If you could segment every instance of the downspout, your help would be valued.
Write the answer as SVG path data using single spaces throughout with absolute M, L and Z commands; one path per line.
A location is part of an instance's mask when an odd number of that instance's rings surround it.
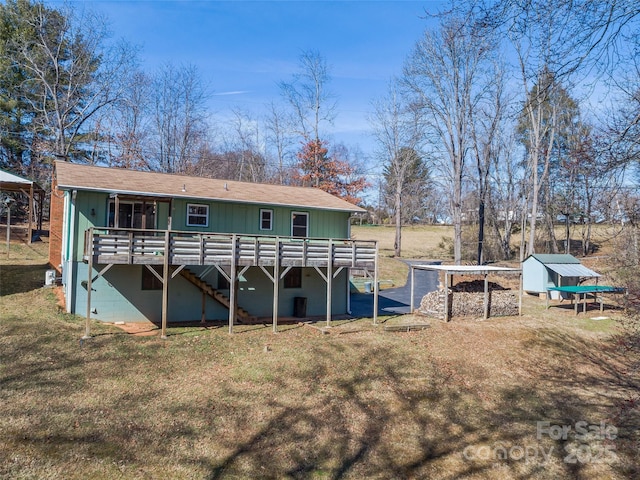
M 67 249 L 65 262 L 67 266 L 66 279 L 67 291 L 67 302 L 66 309 L 67 313 L 72 313 L 74 303 L 76 294 L 75 289 L 73 270 L 73 265 L 75 260 L 74 256 L 75 224 L 75 217 L 77 190 L 73 190 L 71 193 L 68 211 L 67 224 Z M 70 198 L 66 196 L 65 200 Z
M 62 196 L 63 200 L 63 213 L 62 220 L 63 224 L 62 229 L 62 241 L 61 248 L 59 254 L 59 266 L 63 275 L 66 273 L 65 265 L 68 240 L 68 224 L 69 196 L 68 192 L 64 191 Z

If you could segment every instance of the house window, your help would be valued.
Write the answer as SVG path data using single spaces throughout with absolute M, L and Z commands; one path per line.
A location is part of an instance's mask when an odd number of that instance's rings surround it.
M 260 230 L 273 230 L 273 210 L 261 209 L 260 212 Z
M 155 205 L 152 203 L 124 201 L 118 201 L 118 228 L 155 229 Z M 107 227 L 114 227 L 116 222 L 115 207 L 115 200 L 109 200 Z
M 284 288 L 302 288 L 302 267 L 292 267 L 286 274 L 283 279 L 283 284 Z
M 300 212 L 292 212 L 291 231 L 291 235 L 295 237 L 308 237 L 308 213 Z
M 187 204 L 187 219 L 186 226 L 199 226 L 206 227 L 208 226 L 209 212 L 209 206 L 201 204 Z
M 163 285 L 161 281 L 149 270 L 147 266 L 142 266 L 142 277 L 141 290 L 162 290 Z M 157 266 L 151 266 L 154 270 L 156 272 L 162 277 L 162 272 L 161 267 Z

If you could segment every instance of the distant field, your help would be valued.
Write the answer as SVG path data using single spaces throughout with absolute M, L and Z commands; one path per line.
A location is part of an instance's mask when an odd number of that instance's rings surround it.
M 440 260 L 444 262 L 451 262 L 453 258 L 450 250 L 453 239 L 453 227 L 446 225 L 430 225 L 406 226 L 402 228 L 401 258 L 394 258 L 394 249 L 395 227 L 391 226 L 352 226 L 352 237 L 359 239 L 378 240 L 380 252 L 379 266 L 381 279 L 390 281 L 396 286 L 401 285 L 407 280 L 408 268 L 402 259 Z M 595 266 L 606 268 L 606 261 L 601 260 L 603 256 L 609 255 L 615 251 L 621 229 L 619 225 L 598 224 L 592 226 L 591 242 L 597 246 L 593 259 L 585 260 L 585 263 L 591 263 Z M 572 225 L 571 230 L 571 244 L 575 251 L 581 244 L 584 225 Z M 555 230 L 556 237 L 559 241 L 560 253 L 564 253 L 563 242 L 565 232 L 563 226 L 557 226 Z M 512 246 L 515 252 L 519 249 L 520 235 L 515 233 L 512 238 Z M 580 252 L 574 251 L 574 255 L 581 256 Z M 385 283 L 382 288 L 392 286 Z
M 402 228 L 401 254 L 404 259 L 444 260 L 442 261 L 452 260 L 448 250 L 444 248 L 443 238 L 453 239 L 453 227 L 436 225 L 422 225 L 420 226 L 407 226 Z M 352 237 L 364 240 L 378 240 L 380 255 L 379 262 L 379 279 L 391 281 L 391 284 L 383 283 L 381 288 L 403 285 L 407 278 L 408 266 L 400 259 L 394 258 L 395 227 L 387 226 L 352 226 Z
M 421 225 L 419 226 L 406 226 L 402 228 L 401 252 L 403 258 L 412 259 L 442 259 L 449 255 L 447 249 L 443 247 L 443 238 L 453 239 L 453 227 L 437 225 Z M 358 239 L 378 240 L 381 256 L 393 256 L 394 251 L 395 227 L 389 226 L 352 226 L 352 236 Z

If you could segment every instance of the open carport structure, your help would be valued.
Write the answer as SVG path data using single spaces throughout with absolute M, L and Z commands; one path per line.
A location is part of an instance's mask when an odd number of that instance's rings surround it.
M 7 171 L 0 169 L 0 191 L 4 192 L 11 192 L 20 193 L 26 196 L 28 200 L 28 243 L 32 243 L 34 221 L 38 229 L 42 229 L 42 215 L 45 192 L 43 188 L 34 181 L 21 177 Z M 35 201 L 39 205 L 37 218 L 35 218 Z M 9 233 L 10 227 L 8 220 L 7 230 Z
M 410 266 L 411 301 L 410 308 L 412 314 L 414 311 L 414 290 L 413 286 L 414 282 L 415 270 L 432 270 L 444 273 L 445 278 L 444 285 L 446 292 L 444 299 L 445 303 L 444 310 L 444 321 L 450 321 L 450 308 L 451 303 L 450 294 L 450 290 L 453 284 L 453 279 L 454 275 L 482 275 L 484 278 L 484 317 L 486 320 L 489 316 L 489 302 L 490 294 L 488 278 L 489 274 L 498 274 L 517 273 L 519 277 L 518 309 L 520 316 L 522 313 L 522 270 L 518 268 L 514 268 L 483 265 L 436 265 L 416 264 Z

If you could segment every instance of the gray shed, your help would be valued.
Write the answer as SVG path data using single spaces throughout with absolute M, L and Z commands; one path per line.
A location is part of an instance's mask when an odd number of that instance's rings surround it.
M 534 254 L 525 259 L 522 264 L 523 286 L 523 291 L 530 293 L 546 293 L 549 287 L 572 286 L 578 285 L 581 279 L 586 278 L 599 278 L 599 274 L 581 264 L 579 260 L 571 255 L 567 254 Z M 560 292 L 551 292 L 554 298 L 559 298 Z

